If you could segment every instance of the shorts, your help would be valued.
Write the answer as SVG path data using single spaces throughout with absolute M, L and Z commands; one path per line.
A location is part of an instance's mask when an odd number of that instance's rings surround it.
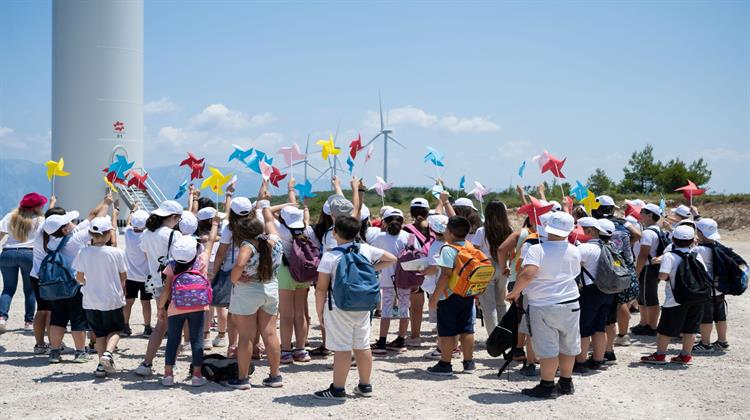
M 370 348 L 370 336 L 371 330 L 370 315 L 370 311 L 342 311 L 334 306 L 332 311 L 326 303 L 324 310 L 324 322 L 326 335 L 325 340 L 325 347 L 330 350 L 337 351 L 365 350 Z
M 532 340 L 534 351 L 539 359 L 545 359 L 557 357 L 561 354 L 569 356 L 575 356 L 581 352 L 580 339 L 580 306 L 578 302 L 560 304 L 544 306 L 536 306 L 530 305 L 527 311 L 529 319 Z
M 146 292 L 145 287 L 145 282 L 136 281 L 132 280 L 126 280 L 125 291 L 126 299 L 136 299 L 140 294 L 140 301 L 148 301 L 152 300 L 153 296 L 152 294 Z
M 39 282 L 38 278 L 31 276 L 30 281 L 35 295 L 36 301 L 36 308 L 37 312 L 40 311 L 51 311 L 51 305 L 49 301 L 40 297 L 39 286 Z
M 680 337 L 681 334 L 694 334 L 698 333 L 700 329 L 700 325 L 703 315 L 703 303 L 696 305 L 682 305 L 666 308 L 662 308 L 661 314 L 657 328 L 657 332 L 662 335 L 670 337 Z
M 410 297 L 411 293 L 411 289 L 389 288 L 383 287 L 385 288 L 381 288 L 382 294 L 382 310 L 381 319 L 402 319 L 409 318 Z
M 607 319 L 613 300 L 614 295 L 602 293 L 594 284 L 583 287 L 580 292 L 580 331 L 581 337 L 590 337 L 598 332 L 605 333 Z
M 272 316 L 277 314 L 279 301 L 278 282 L 274 281 L 263 283 L 251 281 L 249 282 L 235 284 L 232 288 L 229 306 L 229 313 L 236 315 L 255 315 L 257 311 L 262 309 L 265 313 Z
M 113 333 L 119 333 L 123 331 L 125 326 L 123 308 L 119 308 L 112 310 L 104 311 L 88 309 L 85 310 L 86 318 L 89 326 L 97 338 L 106 337 Z
M 453 294 L 446 299 L 438 302 L 437 307 L 437 329 L 439 337 L 452 337 L 463 334 L 474 334 L 475 314 L 475 305 L 473 297 L 464 297 Z
M 616 298 L 609 307 L 607 315 L 606 326 L 616 324 L 618 321 L 618 313 L 619 307 L 624 303 L 619 303 Z
M 86 331 L 88 328 L 86 314 L 82 306 L 82 294 L 80 289 L 77 294 L 70 298 L 50 301 L 50 311 L 51 309 L 50 325 L 60 327 L 65 329 L 70 321 L 71 331 Z
M 703 324 L 711 324 L 714 322 L 721 322 L 727 320 L 727 303 L 723 294 L 717 296 L 704 304 L 703 307 L 703 314 L 701 322 Z
M 659 282 L 658 278 L 660 265 L 646 265 L 643 269 L 639 278 L 639 285 L 638 304 L 642 306 L 659 306 L 658 287 Z
M 299 282 L 295 281 L 290 272 L 287 266 L 282 265 L 278 269 L 277 276 L 278 282 L 278 286 L 279 290 L 283 290 L 294 291 L 300 289 L 309 289 L 312 283 L 306 282 Z

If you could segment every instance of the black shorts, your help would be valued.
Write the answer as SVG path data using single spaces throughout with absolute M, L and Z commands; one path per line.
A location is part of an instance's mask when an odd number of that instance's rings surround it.
M 658 278 L 660 265 L 646 265 L 643 269 L 639 278 L 639 285 L 638 304 L 642 306 L 659 306 L 658 287 L 659 282 Z
M 701 323 L 706 324 L 711 324 L 715 322 L 727 321 L 727 303 L 723 294 L 715 297 L 710 300 L 703 305 L 703 314 Z
M 86 318 L 91 329 L 97 338 L 106 337 L 113 333 L 119 333 L 123 331 L 125 323 L 124 318 L 123 308 L 119 308 L 114 310 L 104 311 L 87 309 L 85 310 Z
M 438 302 L 437 307 L 437 328 L 439 337 L 453 337 L 457 335 L 474 333 L 475 315 L 475 306 L 473 297 L 464 297 L 454 294 L 442 301 Z
M 30 281 L 35 295 L 36 301 L 36 311 L 51 311 L 50 301 L 47 300 L 40 297 L 39 286 L 39 282 L 38 278 L 31 276 Z
M 580 333 L 581 337 L 588 337 L 592 336 L 597 332 L 605 332 L 607 318 L 614 296 L 609 294 L 602 293 L 594 284 L 583 287 L 581 291 L 579 301 L 581 310 L 580 313 Z
M 619 308 L 622 303 L 618 303 L 617 298 L 615 298 L 610 306 L 608 310 L 607 316 L 606 325 L 612 325 L 617 323 L 618 321 L 618 312 Z
M 660 319 L 657 328 L 657 332 L 662 335 L 670 337 L 680 337 L 681 334 L 695 334 L 699 332 L 700 328 L 700 324 L 703 314 L 703 304 L 697 305 L 679 305 L 674 307 L 662 308 Z
M 86 331 L 88 327 L 86 318 L 86 314 L 82 306 L 82 294 L 80 289 L 77 294 L 71 298 L 49 301 L 51 313 L 50 324 L 57 327 L 66 328 L 70 321 L 71 331 Z
M 145 287 L 145 282 L 142 282 L 130 280 L 126 280 L 125 291 L 126 299 L 136 299 L 140 294 L 140 301 L 149 301 L 153 298 L 152 294 L 146 292 Z

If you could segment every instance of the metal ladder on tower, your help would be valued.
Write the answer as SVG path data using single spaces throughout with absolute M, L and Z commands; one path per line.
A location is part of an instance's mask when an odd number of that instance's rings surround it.
M 139 204 L 141 209 L 145 210 L 151 213 L 157 209 L 160 203 L 167 200 L 166 196 L 162 192 L 155 181 L 149 177 L 144 183 L 147 188 L 144 190 L 138 188 L 134 186 L 119 188 L 120 196 L 131 211 L 135 209 L 136 204 Z M 136 168 L 141 173 L 146 173 L 146 171 L 142 168 Z

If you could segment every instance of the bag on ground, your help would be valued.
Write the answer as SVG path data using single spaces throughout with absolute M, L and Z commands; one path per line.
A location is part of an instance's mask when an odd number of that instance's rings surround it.
M 201 367 L 201 374 L 207 379 L 214 382 L 224 382 L 233 378 L 237 378 L 239 372 L 237 359 L 229 359 L 222 355 L 218 354 L 209 354 L 204 356 L 203 363 Z M 250 375 L 254 374 L 255 366 L 250 362 L 249 371 Z M 193 366 L 191 362 L 189 371 L 193 372 Z

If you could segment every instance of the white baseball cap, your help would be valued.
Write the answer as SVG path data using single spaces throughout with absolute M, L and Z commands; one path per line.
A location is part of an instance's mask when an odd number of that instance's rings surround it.
M 184 235 L 193 235 L 197 231 L 198 225 L 198 220 L 194 214 L 188 211 L 184 211 L 182 214 L 181 219 L 179 223 L 179 228 L 180 232 Z
M 251 200 L 245 197 L 237 197 L 232 200 L 230 207 L 231 211 L 238 215 L 243 216 L 249 215 L 253 207 Z
M 105 233 L 114 229 L 110 218 L 106 217 L 96 217 L 91 221 L 88 229 L 90 233 L 99 234 Z
M 199 221 L 203 221 L 207 220 L 212 219 L 215 217 L 218 212 L 216 208 L 210 207 L 205 207 L 201 209 L 196 213 L 196 216 Z
M 681 225 L 676 228 L 673 232 L 673 238 L 679 240 L 690 240 L 694 239 L 695 235 L 695 229 L 691 226 L 685 225 Z
M 305 227 L 304 220 L 304 211 L 300 209 L 293 206 L 287 206 L 282 208 L 280 215 L 284 221 L 287 227 L 294 229 L 302 229 Z
M 404 217 L 402 211 L 398 209 L 394 208 L 389 208 L 384 214 L 383 218 L 386 219 L 390 217 L 399 217 L 403 218 Z
M 171 258 L 177 262 L 182 263 L 188 263 L 192 261 L 196 258 L 198 242 L 193 236 L 182 236 L 179 240 L 175 241 L 170 250 Z
M 428 208 L 429 210 L 429 205 L 428 201 L 424 198 L 418 197 L 419 198 L 414 198 L 411 202 L 410 207 L 415 207 Z
M 435 214 L 437 215 L 432 215 L 427 218 L 427 221 L 430 229 L 434 232 L 440 234 L 444 233 L 446 231 L 449 218 L 445 215 Z
M 131 226 L 137 229 L 141 229 L 145 228 L 146 222 L 149 216 L 149 214 L 147 211 L 139 209 L 131 214 L 130 221 Z
M 329 202 L 327 199 L 323 206 L 322 211 L 323 209 L 324 214 L 329 215 L 331 215 L 330 206 Z
M 60 229 L 79 217 L 79 213 L 76 211 L 72 211 L 62 215 L 53 215 L 46 218 L 44 222 L 43 228 L 46 233 L 50 235 L 56 232 Z
M 644 209 L 649 211 L 649 212 L 653 213 L 658 216 L 662 216 L 661 210 L 659 206 L 652 203 L 649 203 L 644 206 Z
M 601 195 L 596 198 L 597 202 L 602 206 L 612 206 L 616 208 L 620 208 L 615 203 L 615 202 L 612 197 L 611 197 L 607 195 Z
M 549 204 L 552 204 L 553 206 L 551 210 L 552 212 L 562 211 L 562 207 L 560 203 L 556 201 L 552 200 L 553 201 L 549 201 Z
M 173 200 L 166 200 L 160 204 L 158 209 L 152 213 L 161 217 L 165 217 L 182 214 L 183 208 L 179 203 Z
M 600 226 L 602 230 L 606 231 L 606 236 L 610 236 L 614 234 L 616 229 L 614 224 L 611 220 L 607 219 L 599 219 L 598 221 Z
M 461 198 L 456 199 L 453 205 L 455 207 L 459 207 L 463 206 L 465 207 L 469 207 L 475 210 L 477 210 L 477 209 L 474 205 L 471 199 L 465 197 L 461 197 Z
M 360 210 L 360 221 L 363 221 L 368 219 L 371 215 L 369 208 L 366 205 L 362 204 L 362 206 Z
M 600 221 L 592 217 L 583 217 L 578 219 L 576 223 L 580 226 L 584 228 L 589 227 L 594 228 L 598 230 L 600 234 L 604 234 L 606 235 L 610 233 L 600 226 Z
M 379 211 L 380 217 L 383 218 L 385 213 L 390 209 L 393 209 L 393 207 L 389 206 L 386 205 L 386 206 L 381 207 Z
M 551 217 L 553 213 L 551 211 L 539 216 L 540 225 L 537 226 L 537 231 L 538 235 L 544 238 L 548 237 L 545 228 L 547 222 Z
M 691 212 L 690 208 L 684 205 L 681 205 L 676 208 L 673 208 L 671 211 L 675 214 L 683 218 L 687 218 L 691 216 Z
M 697 221 L 696 228 L 708 239 L 716 241 L 716 240 L 720 240 L 721 237 L 718 231 L 718 226 L 716 221 L 712 219 L 708 218 L 702 218 Z
M 553 212 L 545 225 L 545 230 L 548 235 L 554 235 L 562 237 L 567 237 L 571 233 L 574 228 L 575 221 L 571 215 L 565 212 Z

